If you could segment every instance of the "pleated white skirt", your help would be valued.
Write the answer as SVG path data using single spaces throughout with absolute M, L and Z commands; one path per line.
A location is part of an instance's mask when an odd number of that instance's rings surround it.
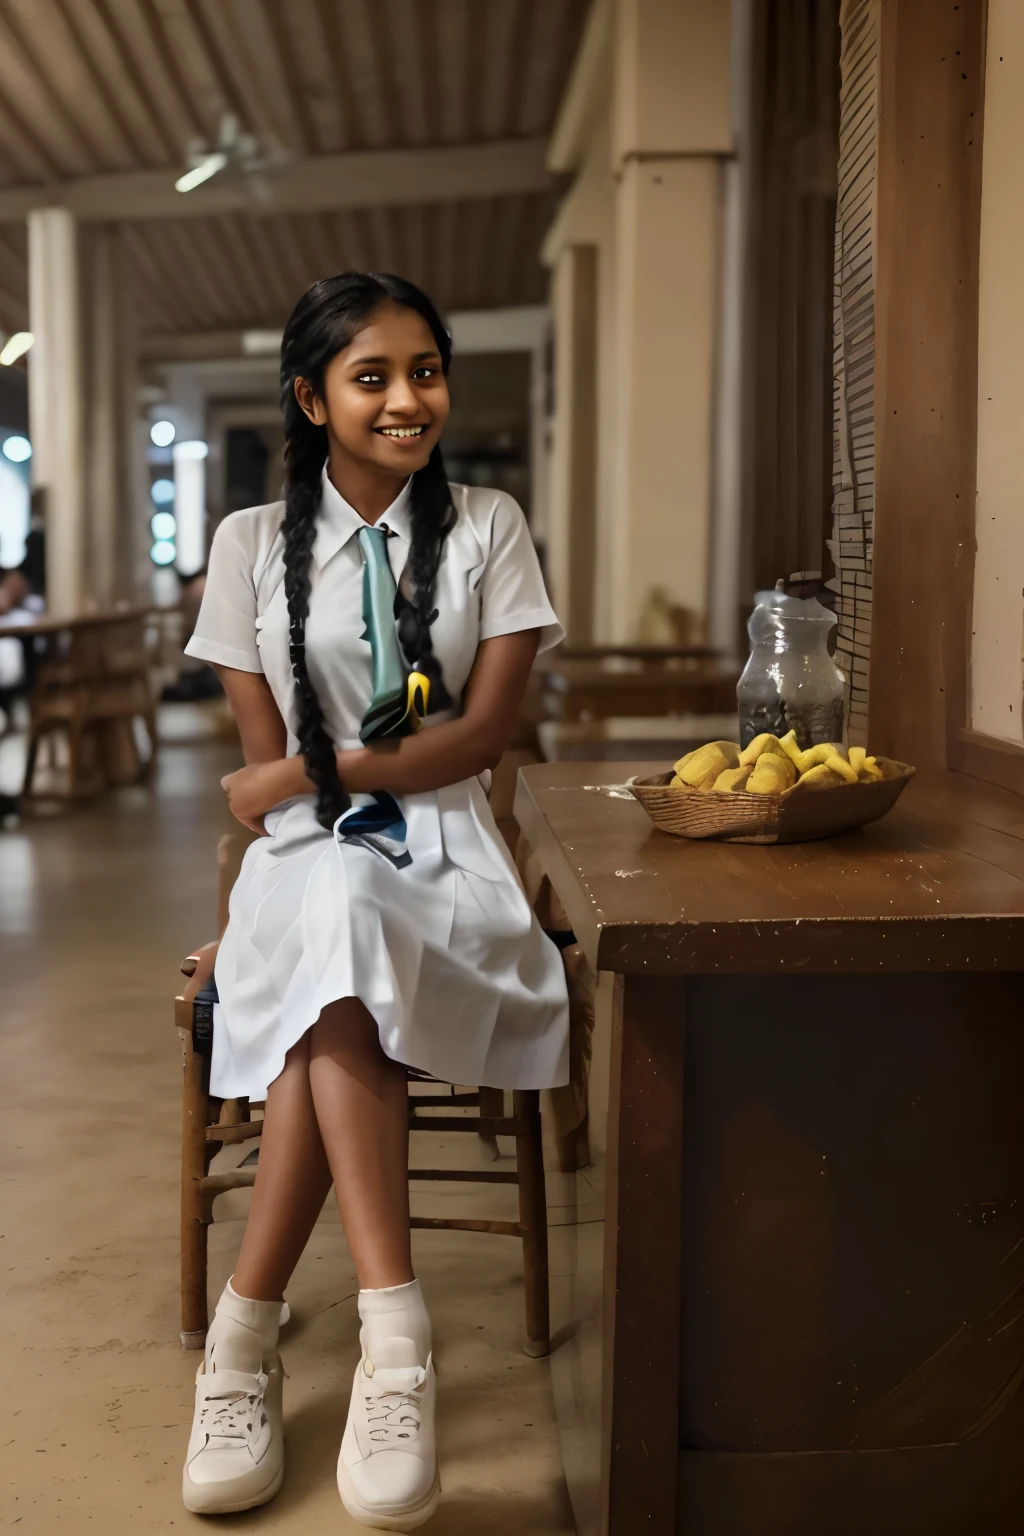
M 316 822 L 311 797 L 291 802 L 266 817 L 269 835 L 249 847 L 230 899 L 229 920 L 217 958 L 211 1091 L 218 1096 L 263 1099 L 291 1049 L 332 1001 L 352 997 L 361 999 L 378 1025 L 382 1047 L 390 1058 L 449 1082 L 507 1088 L 545 1088 L 564 1084 L 568 1077 L 568 1006 L 561 957 L 533 915 L 477 780 L 437 792 L 401 797 L 413 865 L 400 870 L 368 848 L 339 841 Z

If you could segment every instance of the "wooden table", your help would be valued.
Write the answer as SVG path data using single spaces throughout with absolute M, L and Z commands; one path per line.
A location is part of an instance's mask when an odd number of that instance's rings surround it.
M 43 789 L 38 798 L 72 800 L 95 792 L 105 784 L 132 784 L 151 766 L 157 749 L 155 703 L 150 679 L 151 657 L 145 633 L 147 622 L 160 621 L 177 609 L 161 609 L 150 604 L 65 615 L 10 613 L 0 616 L 0 637 L 35 642 L 27 656 L 30 715 L 23 798 L 33 799 L 38 748 L 46 737 L 60 732 L 68 739 L 67 787 Z M 145 721 L 150 748 L 149 761 L 141 762 L 131 723 L 137 717 Z
M 568 658 L 554 661 L 544 669 L 545 699 L 548 716 L 568 721 L 615 716 L 648 716 L 687 714 L 735 713 L 737 670 L 716 660 L 683 658 L 655 663 L 626 658 L 598 660 Z
M 687 1536 L 970 1536 L 1019 1531 L 1024 1513 L 1024 1102 L 1024 800 L 957 775 L 919 775 L 890 816 L 862 832 L 814 844 L 769 848 L 686 842 L 655 831 L 637 803 L 608 794 L 607 787 L 658 764 L 545 764 L 523 770 L 515 807 L 522 836 L 547 876 L 612 1000 L 594 1033 L 590 1117 L 593 1166 L 581 1171 L 552 1227 L 553 1376 L 564 1461 L 580 1535 L 687 1532 Z

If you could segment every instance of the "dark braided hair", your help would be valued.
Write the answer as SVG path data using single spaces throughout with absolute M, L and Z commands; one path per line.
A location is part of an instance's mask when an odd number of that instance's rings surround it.
M 337 772 L 335 748 L 325 728 L 322 709 L 308 673 L 305 651 L 305 628 L 309 607 L 311 561 L 321 497 L 321 476 L 328 452 L 327 428 L 311 423 L 295 397 L 295 379 L 304 377 L 322 399 L 327 365 L 352 341 L 359 328 L 382 303 L 392 302 L 420 313 L 431 330 L 447 375 L 451 354 L 451 339 L 432 301 L 413 284 L 390 274 L 347 272 L 313 284 L 294 307 L 283 333 L 281 360 L 281 402 L 285 427 L 284 583 L 288 609 L 290 656 L 298 703 L 298 740 L 309 777 L 317 787 L 316 816 L 329 829 L 351 803 Z M 436 444 L 426 465 L 413 474 L 410 497 L 412 535 L 407 567 L 396 600 L 397 634 L 409 665 L 429 677 L 431 709 L 444 708 L 449 702 L 431 639 L 434 585 L 444 543 L 455 516 L 440 448 Z

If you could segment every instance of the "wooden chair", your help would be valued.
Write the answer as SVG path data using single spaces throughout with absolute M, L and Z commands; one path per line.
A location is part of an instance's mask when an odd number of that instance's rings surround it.
M 31 693 L 27 759 L 22 793 L 27 799 L 36 796 L 36 771 L 41 744 L 59 733 L 65 737 L 69 751 L 65 792 L 48 789 L 39 798 L 75 800 L 109 785 L 136 782 L 152 763 L 157 743 L 155 706 L 148 678 L 148 662 L 142 618 L 133 615 L 105 617 L 70 621 L 47 636 L 48 652 L 39 662 Z M 135 746 L 131 722 L 138 717 L 145 722 L 150 744 L 150 758 L 144 765 Z
M 486 1087 L 469 1090 L 441 1084 L 425 1074 L 410 1070 L 410 1132 L 477 1134 L 497 1152 L 497 1135 L 515 1138 L 516 1170 L 452 1169 L 409 1169 L 411 1181 L 516 1184 L 519 1196 L 519 1221 L 411 1216 L 412 1228 L 491 1233 L 519 1238 L 523 1244 L 527 1354 L 537 1358 L 549 1354 L 548 1239 L 539 1091 L 513 1091 L 512 1112 L 508 1115 L 505 1091 Z M 212 1159 L 221 1148 L 254 1139 L 261 1135 L 262 1120 L 252 1118 L 252 1110 L 262 1107 L 243 1099 L 218 1099 L 209 1093 L 209 1043 L 212 1039 L 212 1010 L 185 995 L 175 1000 L 175 1021 L 183 1053 L 181 1216 L 181 1345 L 187 1349 L 203 1348 L 208 1324 L 207 1279 L 207 1242 L 216 1196 L 231 1190 L 254 1185 L 257 1159 L 252 1155 L 236 1170 L 210 1173 Z M 226 926 L 227 898 L 248 842 L 244 834 L 228 834 L 219 846 L 219 932 Z M 181 968 L 186 975 L 194 973 L 197 956 L 189 956 Z

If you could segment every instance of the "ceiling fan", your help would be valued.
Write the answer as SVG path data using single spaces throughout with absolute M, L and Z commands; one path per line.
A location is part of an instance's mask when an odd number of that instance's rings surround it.
M 226 180 L 242 180 L 259 197 L 269 196 L 265 176 L 282 170 L 292 158 L 278 145 L 265 145 L 254 135 L 243 131 L 236 114 L 224 113 L 220 119 L 216 139 L 195 138 L 189 141 L 186 153 L 189 169 L 176 179 L 175 185 L 177 192 L 188 193 L 217 177 Z

